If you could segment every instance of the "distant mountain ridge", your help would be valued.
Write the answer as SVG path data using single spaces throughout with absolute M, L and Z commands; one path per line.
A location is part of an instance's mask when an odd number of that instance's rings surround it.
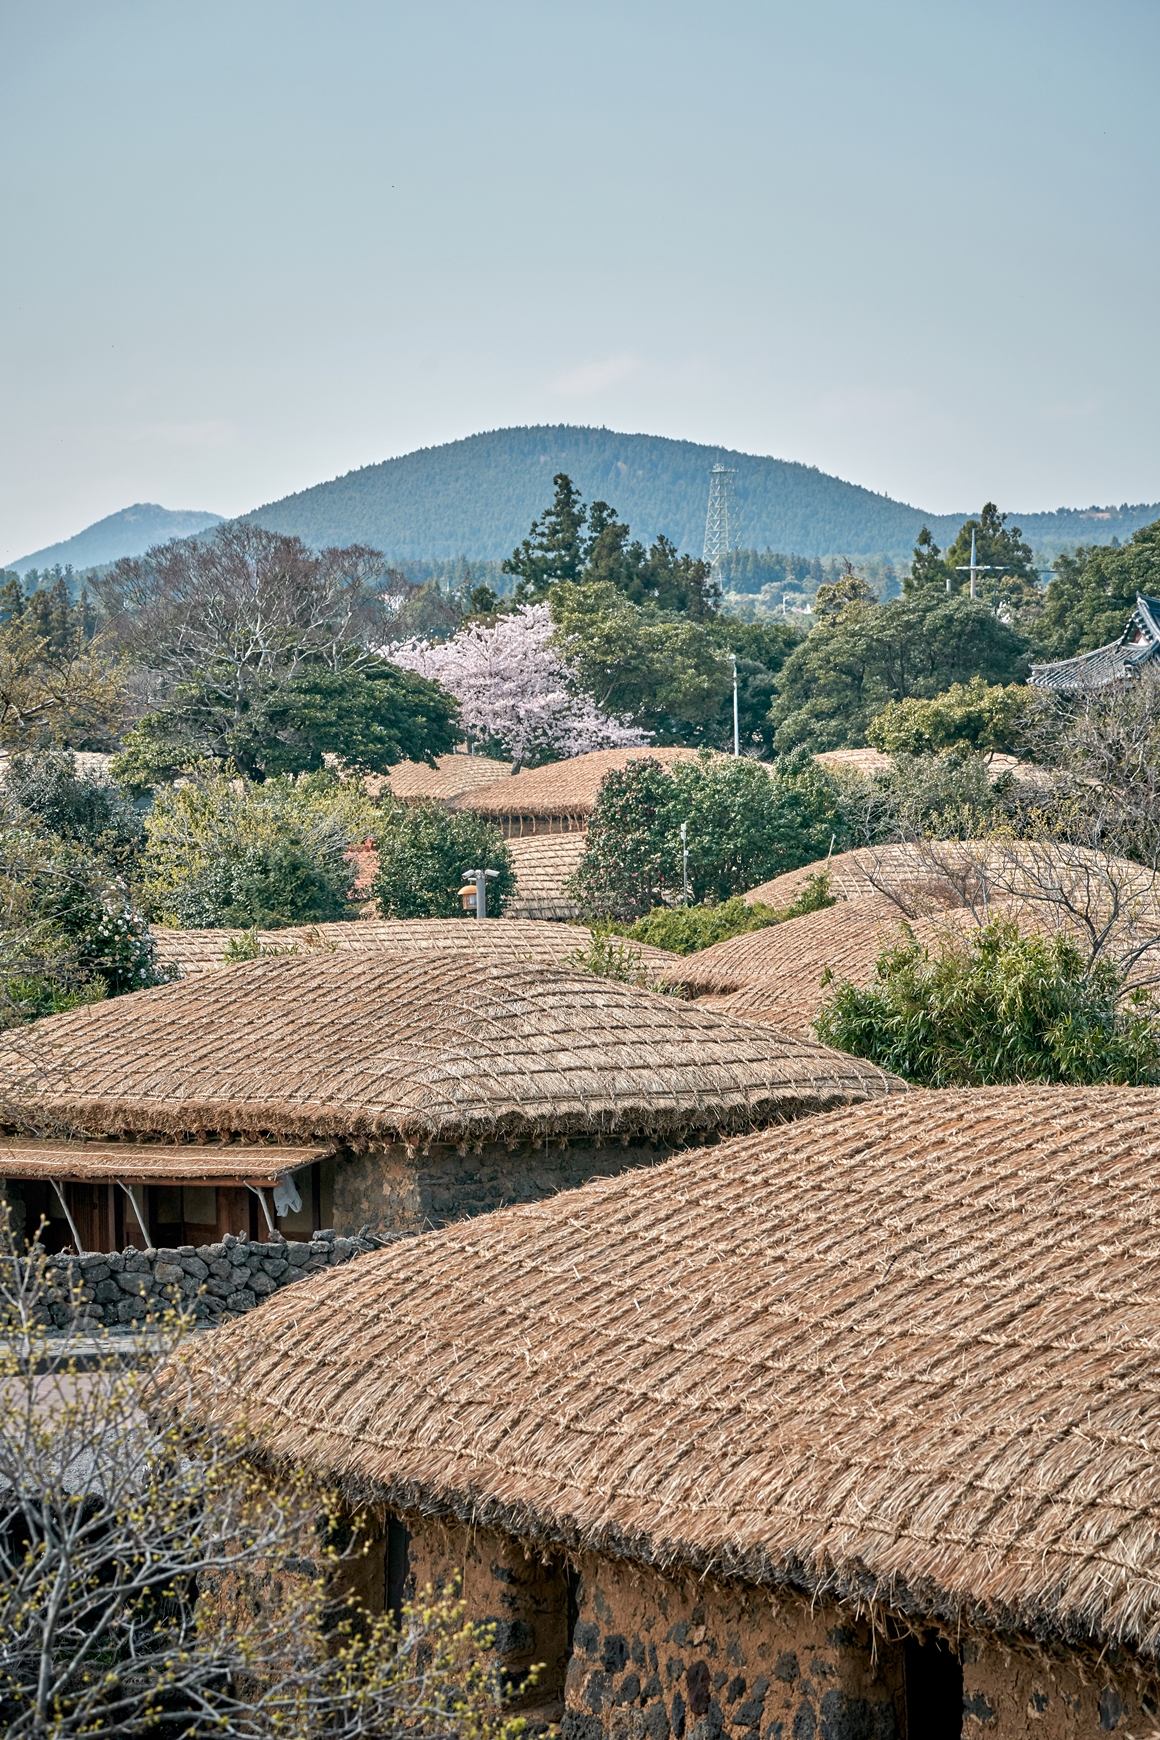
M 720 461 L 735 469 L 731 547 L 819 556 L 909 558 L 918 532 L 925 523 L 943 548 L 982 502 L 953 515 L 935 515 L 800 463 L 668 438 L 568 424 L 495 430 L 372 464 L 254 509 L 242 518 L 301 538 L 315 547 L 366 543 L 398 563 L 498 562 L 512 551 L 551 500 L 553 474 L 566 470 L 588 501 L 603 497 L 646 542 L 663 532 L 681 548 L 699 554 L 703 545 L 710 469 Z M 137 503 L 65 540 L 6 565 L 19 573 L 70 564 L 77 572 L 133 555 L 169 538 L 193 536 L 222 522 L 220 515 Z M 1050 559 L 1060 547 L 1127 539 L 1139 526 L 1160 518 L 1160 502 L 1020 514 L 997 489 L 992 493 L 1042 557 Z
M 374 464 L 254 509 L 245 518 L 274 530 L 296 534 L 317 547 L 354 542 L 369 544 L 395 560 L 499 559 L 509 554 L 551 499 L 553 473 L 566 470 L 587 499 L 604 498 L 646 541 L 663 532 L 680 547 L 699 554 L 703 545 L 710 469 L 719 460 L 736 470 L 731 543 L 736 547 L 825 555 L 908 557 L 923 523 L 944 547 L 981 503 L 958 514 L 934 515 L 799 463 L 656 436 L 569 425 L 519 427 L 483 433 Z M 1160 516 L 1160 503 L 1012 516 L 1036 549 L 1050 554 L 1062 545 L 1125 538 L 1138 526 Z
M 221 523 L 224 516 L 193 510 L 169 510 L 152 503 L 137 503 L 94 523 L 69 539 L 40 550 L 6 565 L 7 569 L 23 576 L 29 569 L 51 568 L 58 564 L 79 570 L 99 566 L 126 556 L 140 555 L 153 545 L 177 537 L 186 537 Z

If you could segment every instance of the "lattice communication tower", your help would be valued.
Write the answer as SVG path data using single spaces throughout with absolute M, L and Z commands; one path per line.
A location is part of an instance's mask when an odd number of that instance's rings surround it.
M 718 463 L 710 471 L 710 486 L 703 559 L 711 565 L 714 579 L 721 584 L 721 564 L 730 547 L 730 526 L 735 470 Z

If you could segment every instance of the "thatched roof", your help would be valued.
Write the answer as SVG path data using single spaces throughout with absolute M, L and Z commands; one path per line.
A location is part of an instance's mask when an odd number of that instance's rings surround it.
M 269 950 L 310 954 L 378 954 L 402 958 L 425 958 L 455 954 L 494 959 L 561 965 L 591 941 L 588 928 L 558 922 L 539 922 L 524 918 L 487 919 L 482 925 L 466 916 L 452 919 L 362 920 L 256 931 L 257 942 Z M 160 962 L 179 964 L 188 978 L 222 966 L 228 940 L 249 934 L 238 930 L 213 929 L 183 931 L 154 927 Z M 650 945 L 631 943 L 651 982 L 681 983 L 682 958 Z M 535 836 L 514 845 L 566 841 L 569 836 Z
M 497 780 L 511 777 L 510 763 L 462 753 L 437 757 L 434 769 L 426 763 L 405 761 L 395 765 L 384 775 L 371 775 L 366 778 L 367 790 L 375 797 L 385 789 L 402 800 L 428 799 L 443 804 Z
M 852 772 L 867 776 L 890 772 L 894 765 L 893 758 L 872 747 L 863 747 L 837 750 L 815 754 L 813 758 L 818 764 L 834 773 Z
M 747 891 L 743 898 L 751 904 L 764 903 L 779 908 L 786 908 L 803 892 L 807 879 L 824 873 L 828 875 L 831 894 L 848 900 L 879 895 L 882 884 L 887 881 L 910 884 L 917 880 L 932 880 L 932 870 L 928 859 L 919 848 L 906 844 L 849 850 L 784 873 Z
M 530 834 L 511 838 L 507 843 L 512 856 L 517 878 L 516 895 L 506 908 L 512 916 L 538 920 L 568 920 L 580 916 L 581 909 L 577 902 L 566 894 L 564 884 L 578 866 L 586 845 L 586 835 L 580 832 Z
M 447 954 L 413 957 L 316 955 L 263 960 L 45 1019 L 36 1026 L 42 1064 L 0 1043 L 0 1075 L 14 1098 L 31 1095 L 25 1119 L 39 1113 L 84 1134 L 240 1132 L 252 1139 L 428 1142 L 552 1136 L 642 1135 L 671 1139 L 683 1132 L 745 1129 L 903 1087 L 871 1065 L 649 992 L 579 971 Z
M 745 900 L 784 908 L 800 895 L 808 878 L 826 872 L 832 894 L 850 900 L 895 895 L 902 911 L 931 912 L 968 904 L 983 908 L 988 901 L 1016 899 L 1032 906 L 1054 902 L 1093 912 L 1107 904 L 1109 890 L 1114 890 L 1114 905 L 1121 918 L 1160 919 L 1160 878 L 1144 866 L 1083 847 L 1050 840 L 1007 840 L 997 837 L 991 840 L 929 841 L 858 848 L 790 871 L 745 893 Z
M 592 812 L 601 783 L 608 772 L 625 768 L 632 762 L 652 757 L 668 766 L 678 761 L 695 759 L 698 752 L 693 749 L 648 747 L 597 751 L 524 771 L 512 777 L 464 794 L 451 806 L 498 818 L 519 816 L 538 817 L 568 816 L 585 817 Z
M 216 1185 L 274 1185 L 284 1175 L 314 1161 L 327 1151 L 329 1144 L 311 1147 L 256 1147 L 233 1143 L 197 1144 L 147 1144 L 134 1141 L 107 1142 L 9 1138 L 0 1140 L 0 1178 L 28 1180 L 91 1181 L 115 1179 L 125 1183 L 154 1183 L 176 1180 Z
M 952 916 L 973 921 L 969 913 L 906 921 L 896 907 L 884 898 L 849 901 L 760 930 L 735 937 L 684 958 L 681 970 L 683 986 L 693 997 L 712 999 L 706 1006 L 747 1019 L 760 1019 L 793 1034 L 809 1035 L 818 1010 L 834 986 L 823 986 L 823 976 L 829 968 L 836 981 L 848 980 L 861 987 L 872 983 L 876 961 L 884 950 L 906 940 L 905 922 L 918 942 L 933 947 Z
M 1160 1093 L 1152 1089 L 1005 1088 L 909 1094 L 758 1134 L 392 1247 L 313 1281 L 312 1308 L 280 1295 L 193 1355 L 238 1373 L 217 1389 L 216 1416 L 269 1432 L 270 1453 L 311 1467 L 353 1496 L 675 1568 L 878 1603 L 914 1616 L 1101 1644 L 1114 1639 L 1160 1655 L 1160 1264 Z M 201 1407 L 211 1380 L 202 1372 L 191 1393 Z

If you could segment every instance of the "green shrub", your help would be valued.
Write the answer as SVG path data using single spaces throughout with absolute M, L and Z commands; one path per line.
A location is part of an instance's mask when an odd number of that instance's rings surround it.
M 77 773 L 75 756 L 70 752 L 26 752 L 13 756 L 5 776 L 5 786 L 32 824 L 67 841 L 103 854 L 131 857 L 143 843 L 143 822 L 130 800 L 112 783 Z
M 384 918 L 465 917 L 458 895 L 466 870 L 473 868 L 492 868 L 499 874 L 487 883 L 487 909 L 490 916 L 499 917 L 515 891 L 516 879 L 511 855 L 498 828 L 470 812 L 452 812 L 426 801 L 406 805 L 388 799 L 379 822 L 377 840 L 379 867 L 370 890 Z
M 739 895 L 719 904 L 702 904 L 679 907 L 659 906 L 621 933 L 632 939 L 681 955 L 693 953 L 735 936 L 758 930 L 834 904 L 836 898 L 830 895 L 828 874 L 824 872 L 807 878 L 802 892 L 788 908 L 780 909 L 758 902 L 749 904 Z
M 356 868 L 345 857 L 351 847 L 375 835 L 379 813 L 358 780 L 342 780 L 328 771 L 269 779 L 259 784 L 235 778 L 209 764 L 179 786 L 160 792 L 145 823 L 147 842 L 143 860 L 147 906 L 152 915 L 181 927 L 273 927 L 346 918 L 349 914 Z
M 1022 934 L 1012 921 L 996 921 L 963 938 L 949 938 L 933 953 L 910 938 L 879 956 L 874 983 L 866 990 L 841 982 L 821 1009 L 814 1026 L 821 1040 L 927 1087 L 970 1086 L 1026 1082 L 1141 1085 L 1160 1082 L 1160 1011 L 1150 994 L 1138 990 L 1125 997 L 1122 976 L 1110 960 L 1090 965 L 1074 942 L 1061 935 Z
M 694 903 L 724 902 L 771 877 L 823 857 L 844 826 L 838 808 L 838 787 L 806 754 L 796 754 L 771 765 L 744 758 L 710 757 L 707 753 L 668 768 L 647 755 L 604 777 L 590 822 L 585 853 L 568 886 L 587 914 L 596 921 L 630 924 L 683 893 L 681 823 L 686 823 L 689 888 Z

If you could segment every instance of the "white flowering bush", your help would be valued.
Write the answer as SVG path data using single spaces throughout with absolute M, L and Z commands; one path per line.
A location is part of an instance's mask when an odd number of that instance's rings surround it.
M 80 968 L 102 978 L 109 996 L 166 983 L 180 976 L 180 968 L 157 963 L 156 944 L 144 915 L 134 905 L 123 882 L 118 881 L 108 887 L 96 898 L 89 924 L 72 932 Z

